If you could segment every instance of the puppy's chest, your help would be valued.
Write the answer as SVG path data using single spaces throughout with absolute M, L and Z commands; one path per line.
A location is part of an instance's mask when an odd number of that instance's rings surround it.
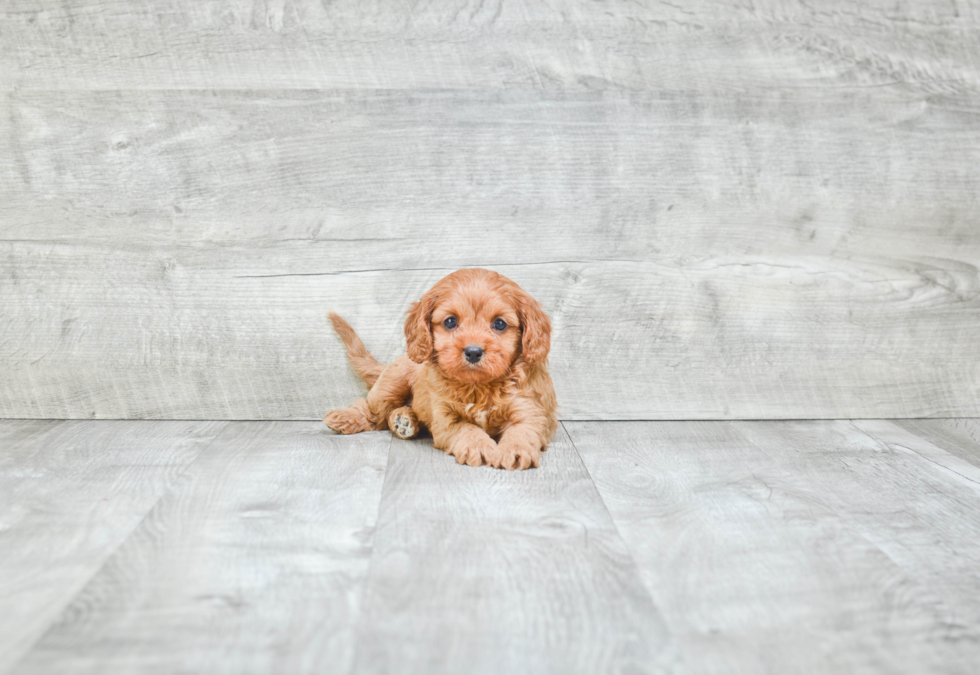
M 513 395 L 505 390 L 489 392 L 490 395 L 469 397 L 457 402 L 456 411 L 462 420 L 472 423 L 482 428 L 492 435 L 502 429 L 509 420 Z

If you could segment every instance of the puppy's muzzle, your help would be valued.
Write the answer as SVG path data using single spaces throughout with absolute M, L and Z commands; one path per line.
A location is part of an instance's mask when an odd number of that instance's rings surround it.
M 464 348 L 463 352 L 466 359 L 470 364 L 475 364 L 480 361 L 484 353 L 484 349 L 476 345 L 471 345 Z

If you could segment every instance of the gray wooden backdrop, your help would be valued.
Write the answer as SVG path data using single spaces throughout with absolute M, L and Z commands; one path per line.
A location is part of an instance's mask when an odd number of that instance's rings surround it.
M 511 276 L 543 301 L 555 324 L 551 365 L 565 419 L 980 416 L 980 2 L 970 0 L 686 2 L 545 1 L 223 0 L 5 0 L 0 10 L 0 417 L 314 419 L 362 392 L 324 315 L 329 308 L 347 317 L 379 357 L 391 360 L 403 350 L 402 313 L 435 279 L 460 266 L 487 266 Z

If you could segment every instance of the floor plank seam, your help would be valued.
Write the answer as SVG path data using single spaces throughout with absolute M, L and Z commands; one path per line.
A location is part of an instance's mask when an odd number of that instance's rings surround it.
M 377 532 L 377 528 L 381 512 L 381 506 L 385 498 L 385 489 L 388 484 L 389 472 L 391 461 L 391 451 L 394 444 L 394 435 L 390 434 L 385 465 L 385 471 L 382 481 L 372 529 L 369 542 L 370 555 L 368 559 L 367 568 L 357 590 L 357 610 L 358 614 L 354 631 L 354 643 L 351 650 L 352 656 L 350 666 L 347 671 L 347 675 L 353 675 L 358 660 L 357 658 L 360 648 L 362 630 L 364 623 L 364 597 L 368 583 L 375 565 L 375 539 Z
M 572 435 L 565 425 L 565 421 L 561 420 L 560 424 L 585 471 L 602 506 L 608 517 L 617 536 L 622 543 L 632 563 L 638 579 L 642 580 L 641 569 L 634 552 L 620 530 L 598 487 L 594 478 L 579 451 Z M 653 606 L 660 613 L 660 608 L 648 587 L 641 581 L 641 586 Z
M 850 425 L 865 435 L 873 440 L 878 447 L 884 450 L 894 448 L 899 448 L 926 462 L 944 472 L 948 472 L 954 475 L 973 486 L 980 487 L 980 482 L 971 477 L 967 476 L 953 468 L 938 462 L 912 447 L 897 443 L 890 443 L 877 438 L 857 425 L 853 421 L 849 420 Z M 930 445 L 943 452 L 947 451 L 931 441 L 914 434 L 913 435 L 922 442 Z M 902 429 L 889 420 L 884 420 L 900 429 Z
M 908 566 L 898 559 L 876 538 L 868 533 L 867 528 L 855 520 L 852 525 L 848 525 L 849 529 L 871 545 L 889 560 L 892 564 L 908 573 L 915 573 Z M 861 428 L 851 420 L 846 420 L 850 426 L 877 446 L 881 451 L 889 451 L 889 444 L 879 439 L 869 432 Z M 842 521 L 846 518 L 847 514 L 834 507 L 834 511 Z M 917 457 L 924 459 L 919 453 L 912 453 Z M 944 468 L 934 462 L 929 463 Z
M 49 626 L 30 645 L 17 660 L 13 662 L 7 672 L 15 672 L 58 623 L 64 614 L 86 590 L 89 585 L 103 570 L 108 562 L 126 545 L 133 533 L 137 531 L 161 501 L 172 493 L 174 488 L 207 451 L 229 427 L 227 421 L 224 427 L 213 436 L 192 461 L 187 463 L 176 476 L 171 484 L 149 507 L 115 547 L 108 551 L 101 562 L 85 580 L 80 584 L 76 593 L 67 599 Z M 83 420 L 63 420 L 67 421 L 85 421 Z

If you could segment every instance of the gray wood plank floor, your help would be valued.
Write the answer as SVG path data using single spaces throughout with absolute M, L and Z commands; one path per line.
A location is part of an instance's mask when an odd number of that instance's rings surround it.
M 381 432 L 341 438 L 309 422 L 198 422 L 4 421 L 0 432 L 0 673 L 172 673 L 176 672 L 321 673 L 881 673 L 973 673 L 980 654 L 980 422 L 963 420 L 760 422 L 565 422 L 539 470 L 517 473 L 462 467 L 423 440 L 402 443 Z
M 352 659 L 354 622 L 379 501 L 390 434 L 374 433 L 343 439 L 310 424 L 231 422 L 99 570 L 16 668 L 24 672 L 135 672 L 282 673 L 317 672 L 326 666 L 343 673 Z
M 58 422 L 33 420 L 0 422 L 0 632 L 0 673 L 21 657 L 65 609 L 67 603 L 82 590 L 105 563 L 112 551 L 126 541 L 146 514 L 226 423 L 178 422 L 153 423 L 121 421 Z
M 685 657 L 684 672 L 713 673 L 750 672 L 975 672 L 980 634 L 980 469 L 964 480 L 921 452 L 927 444 L 886 421 L 873 425 L 832 422 L 576 423 L 567 425 L 603 497 L 643 573 L 644 581 Z M 934 445 L 929 449 L 943 464 L 960 461 Z
M 424 439 L 392 446 L 358 639 L 356 673 L 555 673 L 647 672 L 668 653 L 669 641 L 663 621 L 641 583 L 639 573 L 585 469 L 564 431 L 560 431 L 541 470 L 516 473 L 486 470 L 466 471 Z

